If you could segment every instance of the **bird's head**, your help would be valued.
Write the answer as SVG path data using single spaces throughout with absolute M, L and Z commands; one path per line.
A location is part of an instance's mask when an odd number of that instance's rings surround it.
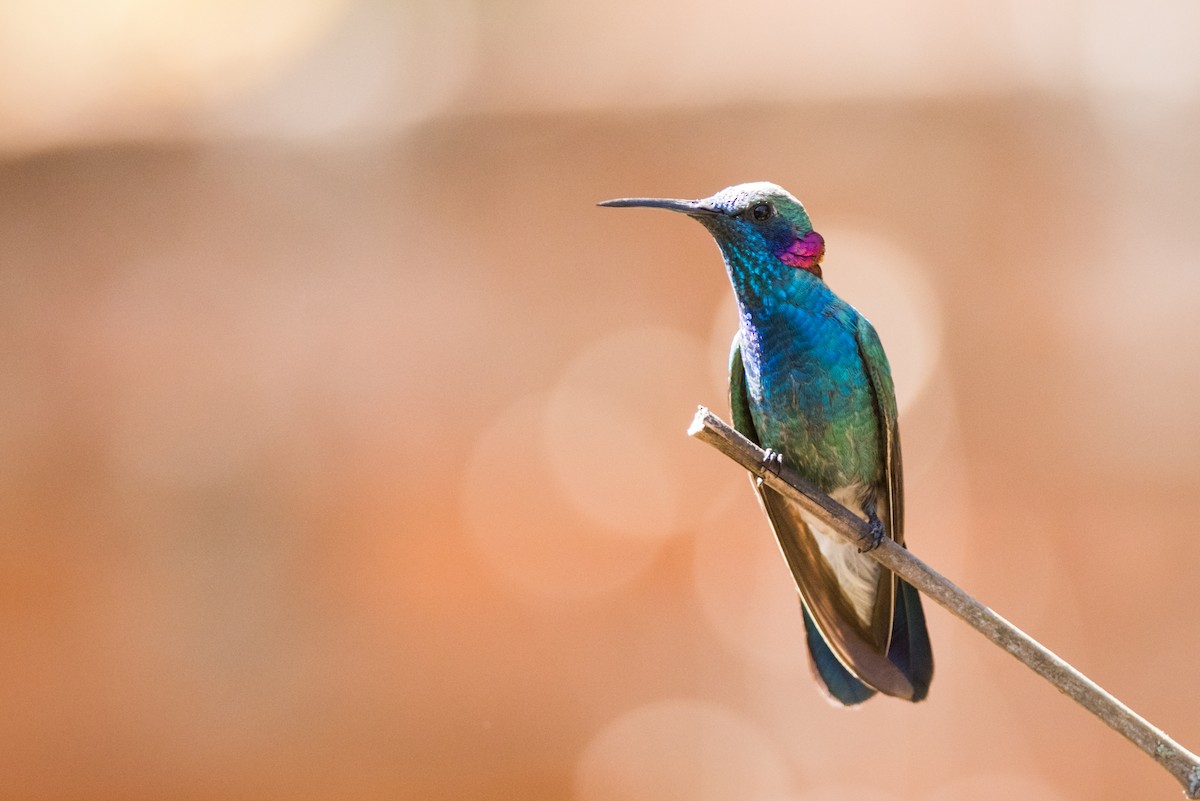
M 819 278 L 822 274 L 820 265 L 824 254 L 824 240 L 812 227 L 807 212 L 799 201 L 780 186 L 767 182 L 754 182 L 729 187 L 707 198 L 696 200 L 644 198 L 628 198 L 605 201 L 598 205 L 613 207 L 643 207 L 662 208 L 687 214 L 702 223 L 716 239 L 732 269 L 735 263 L 754 263 L 759 267 L 776 266 L 801 269 Z

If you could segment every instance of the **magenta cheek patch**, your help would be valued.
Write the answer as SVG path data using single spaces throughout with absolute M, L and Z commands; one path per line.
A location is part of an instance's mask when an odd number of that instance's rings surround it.
M 818 276 L 821 275 L 820 263 L 824 255 L 825 245 L 823 237 L 813 229 L 802 237 L 796 239 L 785 249 L 777 254 L 785 264 L 805 270 Z

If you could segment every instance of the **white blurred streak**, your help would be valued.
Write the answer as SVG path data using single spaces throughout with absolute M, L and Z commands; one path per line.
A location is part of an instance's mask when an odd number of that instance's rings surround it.
M 1079 35 L 1081 10 L 1078 3 L 1070 1 L 1047 3 L 1036 0 L 1009 0 L 999 7 L 1005 9 L 1010 35 L 1011 56 L 1022 79 L 1030 85 L 1050 92 L 1069 92 L 1079 84 L 1081 44 Z
M 476 8 L 467 0 L 450 0 L 402 3 L 381 1 L 357 3 L 318 47 L 276 82 L 214 110 L 210 123 L 213 133 L 220 135 L 248 135 L 306 138 L 395 130 L 443 110 L 461 89 L 474 65 L 478 34 Z
M 1009 94 L 1027 89 L 1094 99 L 1100 112 L 1135 124 L 1194 102 L 1200 90 L 1200 48 L 1194 47 L 1200 7 L 1188 0 L 1046 4 L 1017 0 L 995 3 L 920 2 L 804 5 L 768 0 L 741 6 L 700 6 L 682 1 L 569 4 L 538 0 L 490 6 L 474 0 L 297 0 L 214 1 L 194 0 L 0 0 L 0 148 L 31 148 L 57 142 L 153 136 L 252 136 L 298 138 L 386 134 L 439 114 L 567 109 L 653 108 L 738 103 L 789 103 Z
M 1200 4 L 1178 0 L 1154 0 L 1133 4 L 1116 0 L 1102 0 L 1087 6 L 1083 24 L 1085 69 L 1089 84 L 1118 110 L 1130 98 L 1142 98 L 1166 105 L 1195 102 L 1200 87 Z
M 527 23 L 513 26 L 506 59 L 496 65 L 502 78 L 479 88 L 486 106 L 640 106 L 708 104 L 741 100 L 776 101 L 838 97 L 923 96 L 1003 88 L 1012 82 L 1004 63 L 1005 38 L 996 7 L 931 0 L 920 3 L 877 3 L 868 9 L 844 4 L 813 4 L 800 7 L 782 0 L 703 8 L 687 3 L 566 5 L 544 0 L 526 5 Z
M 190 110 L 272 80 L 300 52 L 308 48 L 343 10 L 346 0 L 51 0 L 30 1 L 0 2 L 0 147 L 29 147 L 84 138 L 146 136 L 180 130 L 180 116 L 190 117 Z
M 1169 161 L 1175 156 L 1192 153 L 1200 102 L 1200 4 L 1175 0 L 1153 0 L 1147 3 L 1129 4 L 1106 0 L 1090 5 L 1082 27 L 1083 41 L 1082 63 L 1087 94 L 1101 127 L 1112 138 L 1116 156 L 1131 161 L 1141 161 L 1144 168 L 1147 157 Z

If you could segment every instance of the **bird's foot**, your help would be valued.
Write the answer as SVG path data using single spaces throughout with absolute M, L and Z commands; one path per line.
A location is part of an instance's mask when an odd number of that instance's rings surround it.
M 867 546 L 859 548 L 859 553 L 865 553 L 871 551 L 880 546 L 885 536 L 885 530 L 882 522 L 874 512 L 870 512 L 868 519 L 868 526 L 869 530 Z
M 783 464 L 783 458 L 781 454 L 767 447 L 764 452 L 761 463 L 764 470 L 778 477 L 780 474 Z M 760 486 L 764 483 L 763 477 L 759 476 L 756 483 Z

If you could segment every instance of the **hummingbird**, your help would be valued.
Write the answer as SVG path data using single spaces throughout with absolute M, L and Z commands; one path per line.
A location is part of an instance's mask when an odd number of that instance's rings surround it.
M 685 214 L 703 224 L 719 245 L 736 300 L 739 320 L 729 359 L 729 398 L 734 428 L 868 523 L 874 548 L 887 536 L 903 546 L 902 466 L 893 379 L 881 341 L 869 320 L 827 287 L 821 269 L 826 246 L 799 200 L 775 183 L 756 182 L 731 186 L 703 199 L 626 198 L 604 201 L 600 206 L 661 208 Z M 926 697 L 933 673 L 932 653 L 918 591 L 751 475 L 757 494 L 793 576 L 799 594 L 811 670 L 831 702 L 850 707 L 880 693 L 916 702 Z

